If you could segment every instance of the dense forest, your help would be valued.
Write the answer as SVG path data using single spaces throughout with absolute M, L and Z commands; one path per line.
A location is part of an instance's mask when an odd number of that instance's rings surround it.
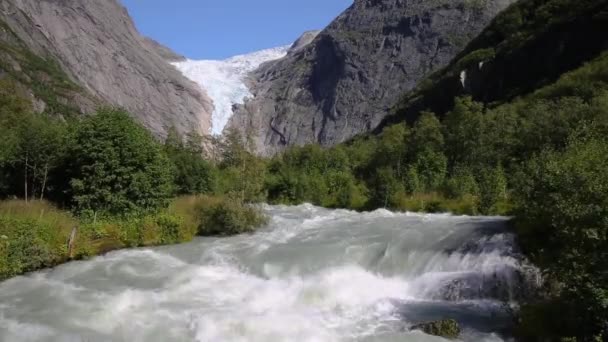
M 102 109 L 93 115 L 80 118 L 35 114 L 27 98 L 17 93 L 10 75 L 0 81 L 0 197 L 7 200 L 0 205 L 0 278 L 121 247 L 174 243 L 191 239 L 195 234 L 232 234 L 251 230 L 265 221 L 259 211 L 245 203 L 297 204 L 307 202 L 326 207 L 359 210 L 387 209 L 478 215 L 512 215 L 521 244 L 533 261 L 545 270 L 545 286 L 521 311 L 516 333 L 524 341 L 602 341 L 608 339 L 608 151 L 608 59 L 607 47 L 608 9 L 604 0 L 529 0 L 516 3 L 499 16 L 450 66 L 433 75 L 395 107 L 394 113 L 379 131 L 327 149 L 314 145 L 294 147 L 269 159 L 257 158 L 247 138 L 230 131 L 221 138 L 205 138 L 194 133 L 182 138 L 173 129 L 163 142 L 156 139 L 122 110 Z M 76 252 L 67 250 L 64 243 L 73 227 L 80 227 Z M 468 71 L 468 81 L 461 71 Z

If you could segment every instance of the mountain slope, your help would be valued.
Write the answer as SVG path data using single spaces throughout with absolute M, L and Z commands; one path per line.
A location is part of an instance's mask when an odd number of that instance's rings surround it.
M 436 1 L 418 0 L 358 0 L 306 46 L 274 63 L 266 64 L 255 72 L 252 91 L 255 97 L 238 108 L 228 126 L 247 132 L 256 132 L 254 139 L 259 153 L 272 154 L 289 145 L 299 145 L 316 142 L 326 145 L 336 144 L 375 127 L 403 93 L 414 88 L 423 77 L 450 62 L 490 21 L 495 15 L 509 4 L 511 0 L 474 1 L 470 0 L 440 0 Z
M 441 115 L 452 109 L 456 96 L 470 95 L 475 100 L 491 105 L 507 102 L 519 96 L 525 95 L 555 81 L 564 73 L 576 68 L 598 56 L 608 48 L 608 2 L 601 0 L 531 0 L 518 2 L 500 15 L 460 54 L 445 68 L 430 76 L 414 91 L 406 95 L 397 105 L 390 116 L 379 126 L 378 131 L 392 123 L 403 121 L 415 121 L 420 110 L 429 110 Z
M 60 0 L 6 0 L 1 3 L 0 18 L 33 54 L 56 59 L 61 67 L 72 80 L 101 102 L 123 107 L 135 115 L 144 125 L 158 136 L 163 136 L 169 126 L 176 126 L 181 133 L 193 130 L 207 133 L 210 124 L 211 102 L 196 84 L 186 79 L 165 60 L 179 57 L 162 46 L 143 37 L 138 33 L 126 10 L 115 0 L 94 1 Z

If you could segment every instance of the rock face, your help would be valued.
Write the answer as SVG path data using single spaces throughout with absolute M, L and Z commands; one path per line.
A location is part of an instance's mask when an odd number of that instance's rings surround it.
M 293 54 L 301 50 L 311 43 L 318 35 L 321 31 L 319 30 L 315 30 L 311 31 L 308 31 L 303 34 L 293 43 L 288 52 L 288 53 Z
M 423 77 L 449 63 L 491 20 L 495 15 L 514 1 L 512 0 L 355 0 L 354 4 L 337 18 L 308 44 L 294 49 L 286 58 L 263 65 L 251 77 L 252 92 L 255 97 L 236 109 L 229 126 L 245 132 L 255 132 L 253 139 L 260 154 L 270 155 L 288 146 L 317 142 L 323 145 L 333 145 L 344 141 L 359 133 L 371 130 L 388 114 L 389 110 L 404 93 L 414 88 Z
M 124 108 L 135 115 L 143 124 L 158 136 L 163 136 L 169 126 L 174 126 L 181 132 L 197 131 L 203 133 L 209 132 L 210 116 L 213 109 L 212 103 L 198 86 L 181 75 L 167 60 L 181 59 L 175 53 L 153 41 L 141 36 L 138 32 L 125 8 L 116 0 L 91 1 L 73 0 L 1 0 L 0 5 L 0 19 L 37 55 L 50 56 L 57 60 L 70 77 L 91 94 L 106 103 Z

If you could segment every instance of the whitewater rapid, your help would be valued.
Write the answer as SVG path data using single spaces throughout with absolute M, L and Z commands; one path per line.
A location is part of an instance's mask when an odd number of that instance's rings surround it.
M 0 342 L 46 341 L 127 341 L 132 342 L 201 341 L 294 341 L 298 342 L 357 341 L 444 341 L 417 331 L 408 331 L 412 324 L 443 318 L 454 318 L 463 325 L 462 341 L 503 341 L 511 321 L 511 311 L 526 285 L 535 281 L 536 271 L 521 256 L 507 228 L 507 219 L 498 217 L 479 218 L 444 215 L 397 214 L 383 210 L 367 213 L 323 209 L 308 205 L 293 207 L 264 207 L 272 219 L 269 225 L 255 234 L 224 238 L 202 238 L 184 245 L 121 251 L 87 261 L 75 262 L 50 270 L 12 279 L 0 284 Z
M 238 104 L 243 104 L 245 99 L 252 96 L 246 82 L 249 73 L 255 70 L 263 63 L 282 58 L 287 55 L 290 46 L 283 46 L 232 57 L 224 60 L 189 60 L 173 63 L 173 65 L 187 77 L 201 86 L 213 101 L 214 107 L 212 117 L 211 134 L 220 135 L 223 131 L 233 113 L 233 105 Z

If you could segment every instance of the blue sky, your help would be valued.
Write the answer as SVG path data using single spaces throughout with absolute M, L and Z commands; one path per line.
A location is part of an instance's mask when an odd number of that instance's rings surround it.
M 272 47 L 290 44 L 304 31 L 323 28 L 345 9 L 352 4 L 353 0 L 121 0 L 134 19 L 140 32 L 168 46 L 177 52 L 191 59 L 221 59 L 235 55 Z

